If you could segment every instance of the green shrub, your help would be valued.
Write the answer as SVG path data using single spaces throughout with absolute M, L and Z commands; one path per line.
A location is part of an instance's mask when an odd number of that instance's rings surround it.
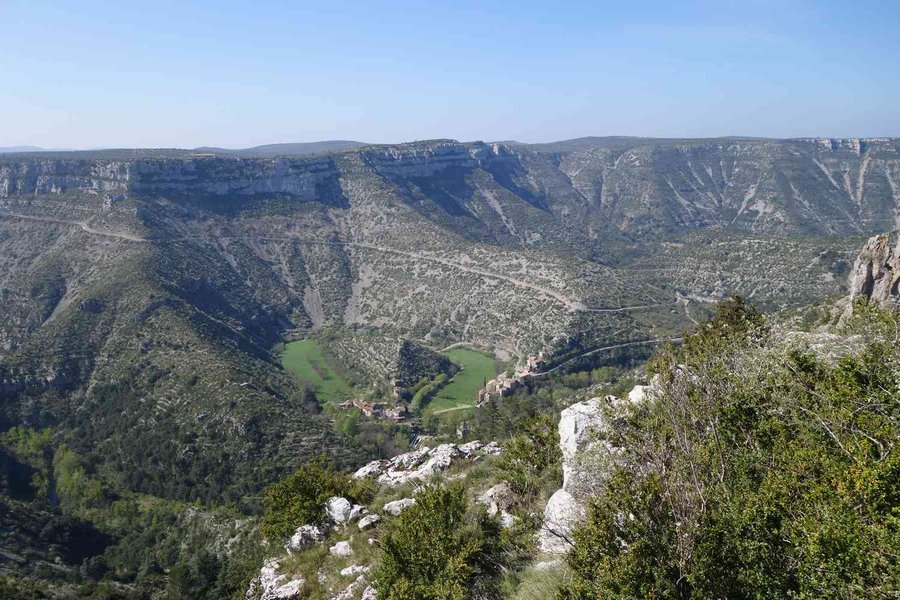
M 324 507 L 327 500 L 333 496 L 349 495 L 351 485 L 348 477 L 336 472 L 320 460 L 305 464 L 288 477 L 266 488 L 264 494 L 263 504 L 265 511 L 261 521 L 262 529 L 266 537 L 273 540 L 288 537 L 300 525 L 319 522 L 324 516 Z
M 515 492 L 523 499 L 537 493 L 543 482 L 549 482 L 554 489 L 558 487 L 562 479 L 558 429 L 555 416 L 545 414 L 528 420 L 520 424 L 516 434 L 505 443 L 505 451 L 498 463 L 503 476 L 510 484 Z
M 500 569 L 500 534 L 497 522 L 487 517 L 484 511 L 468 508 L 464 490 L 460 485 L 426 487 L 416 497 L 417 503 L 405 511 L 387 529 L 382 542 L 383 551 L 381 563 L 375 575 L 375 584 L 379 600 L 464 600 L 475 597 L 486 597 L 495 593 L 496 577 Z

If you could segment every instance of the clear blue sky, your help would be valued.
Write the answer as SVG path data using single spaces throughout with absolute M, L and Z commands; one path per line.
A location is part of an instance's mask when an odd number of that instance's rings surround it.
M 31 144 L 46 147 L 243 147 L 266 143 L 341 139 L 386 142 L 431 138 L 546 141 L 591 135 L 695 136 L 900 136 L 900 1 L 821 1 L 765 0 L 680 2 L 676 0 L 428 2 L 253 1 L 184 2 L 0 0 L 0 146 Z

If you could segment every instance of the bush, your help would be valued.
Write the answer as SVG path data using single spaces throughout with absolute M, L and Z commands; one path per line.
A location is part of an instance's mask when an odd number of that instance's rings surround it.
M 289 537 L 299 525 L 319 522 L 323 519 L 325 503 L 330 497 L 348 495 L 351 489 L 349 478 L 336 472 L 321 460 L 305 464 L 287 478 L 270 486 L 265 489 L 263 504 L 265 511 L 261 521 L 262 530 L 266 537 L 273 540 Z
M 416 496 L 417 502 L 388 527 L 382 544 L 383 550 L 381 564 L 374 577 L 379 600 L 464 600 L 475 597 L 483 597 L 495 593 L 496 577 L 500 569 L 500 531 L 497 522 L 487 517 L 483 510 L 468 509 L 464 490 L 460 485 L 427 487 Z
M 562 481 L 561 464 L 561 452 L 559 448 L 559 437 L 556 419 L 551 415 L 546 414 L 528 420 L 519 425 L 517 433 L 506 442 L 505 451 L 499 462 L 500 470 L 513 489 L 523 500 L 536 494 L 544 482 L 548 482 L 553 489 L 558 488 Z

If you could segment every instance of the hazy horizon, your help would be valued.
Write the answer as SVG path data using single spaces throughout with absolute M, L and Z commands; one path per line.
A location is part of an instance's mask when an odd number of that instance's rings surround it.
M 0 152 L 8 152 L 12 151 L 25 153 L 30 152 L 89 152 L 111 150 L 186 150 L 213 149 L 231 151 L 249 150 L 271 146 L 315 144 L 338 141 L 359 143 L 366 145 L 383 145 L 402 144 L 444 139 L 451 139 L 463 143 L 519 143 L 527 145 L 535 145 L 570 141 L 580 139 L 626 138 L 658 140 L 742 139 L 755 140 L 828 139 L 894 139 L 900 136 L 800 136 L 789 138 L 781 138 L 773 136 L 747 136 L 739 135 L 705 136 L 700 137 L 694 136 L 637 136 L 612 134 L 614 135 L 587 135 L 573 138 L 533 141 L 527 141 L 519 139 L 507 139 L 501 140 L 483 139 L 461 140 L 444 136 L 439 136 L 414 140 L 403 140 L 386 142 L 361 140 L 306 140 L 265 143 L 254 146 L 236 147 L 215 146 L 210 144 L 203 144 L 196 146 L 143 146 L 131 145 L 102 147 L 64 148 L 60 147 L 50 148 L 27 144 L 12 146 L 0 146 Z
M 591 136 L 702 138 L 732 136 L 784 138 L 817 137 L 900 137 L 900 115 L 894 107 L 900 84 L 899 6 L 864 0 L 849 9 L 846 3 L 760 0 L 738 3 L 704 1 L 683 6 L 656 1 L 624 6 L 589 3 L 461 3 L 440 7 L 401 2 L 304 6 L 278 1 L 253 6 L 233 1 L 111 6 L 88 0 L 75 11 L 62 2 L 33 3 L 14 0 L 5 7 L 6 30 L 0 66 L 5 75 L 0 108 L 7 117 L 0 138 L 1 147 L 33 145 L 47 149 L 249 147 L 330 139 L 390 143 L 446 137 L 461 140 L 510 140 L 537 143 Z

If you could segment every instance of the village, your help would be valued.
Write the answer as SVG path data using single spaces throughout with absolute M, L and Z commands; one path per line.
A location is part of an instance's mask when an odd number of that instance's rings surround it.
M 542 353 L 526 357 L 525 363 L 511 373 L 505 372 L 486 382 L 483 388 L 479 389 L 474 400 L 476 406 L 481 406 L 513 393 L 522 386 L 525 378 L 539 372 L 547 364 Z M 395 422 L 405 421 L 411 414 L 406 404 L 401 401 L 402 395 L 402 389 L 394 385 L 391 401 L 374 401 L 357 398 L 345 401 L 337 405 L 339 409 L 357 409 L 366 417 Z

